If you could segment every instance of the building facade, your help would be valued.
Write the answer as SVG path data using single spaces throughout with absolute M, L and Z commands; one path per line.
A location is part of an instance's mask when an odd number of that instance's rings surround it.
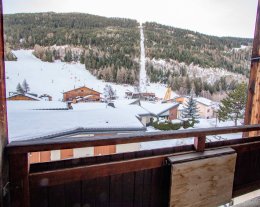
M 79 102 L 96 101 L 100 101 L 100 95 L 102 94 L 94 90 L 84 86 L 84 87 L 77 88 L 63 93 L 63 101 L 70 101 L 75 103 Z

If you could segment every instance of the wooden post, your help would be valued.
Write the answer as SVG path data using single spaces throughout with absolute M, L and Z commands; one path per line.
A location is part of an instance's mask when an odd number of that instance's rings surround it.
M 11 163 L 9 171 L 10 171 L 9 175 L 10 177 L 9 182 L 10 180 L 10 189 L 11 207 L 28 207 L 30 206 L 30 202 L 29 187 L 29 179 L 28 181 L 29 173 L 29 167 L 28 156 L 27 152 L 22 154 L 13 154 L 9 155 L 9 162 Z
M 7 206 L 7 202 L 8 202 L 6 191 L 4 189 L 5 186 L 7 186 L 8 174 L 7 159 L 5 154 L 4 153 L 4 149 L 8 142 L 7 123 L 6 101 L 5 73 L 4 58 L 4 49 L 3 28 L 3 13 L 2 0 L 0 0 L 0 207 Z
M 256 18 L 255 33 L 254 37 L 252 53 L 251 66 L 249 83 L 248 88 L 248 95 L 246 109 L 245 115 L 245 119 L 244 121 L 246 125 L 253 124 L 259 124 L 260 122 L 260 0 L 258 0 L 258 5 Z M 244 137 L 247 137 L 260 135 L 260 131 L 256 132 L 244 133 Z
M 197 152 L 203 152 L 205 148 L 205 146 L 206 136 L 198 136 L 200 137 L 195 137 L 194 140 L 194 147 Z

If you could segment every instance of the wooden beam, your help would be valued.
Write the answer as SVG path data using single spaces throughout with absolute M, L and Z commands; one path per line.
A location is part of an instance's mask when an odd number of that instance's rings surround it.
M 205 148 L 206 136 L 202 136 L 198 137 L 195 137 L 194 140 L 194 147 L 197 152 L 203 152 Z
M 176 131 L 160 132 L 146 133 L 142 133 L 127 135 L 122 135 L 94 137 L 76 137 L 70 136 L 53 139 L 41 139 L 31 140 L 16 142 L 12 142 L 7 145 L 7 150 L 8 154 L 15 154 L 32 152 L 53 150 L 78 148 L 96 146 L 101 146 L 132 143 L 164 140 L 185 138 L 194 137 L 201 137 L 209 135 L 225 134 L 260 130 L 260 123 L 259 125 L 228 127 L 211 128 L 203 129 L 196 129 Z
M 28 207 L 30 206 L 29 191 L 29 180 L 28 182 L 29 168 L 28 155 L 29 154 L 25 153 L 23 154 L 15 155 L 11 155 L 9 158 L 9 162 L 13 164 L 10 165 L 10 180 L 9 178 L 10 184 L 10 189 L 11 207 Z
M 260 122 L 260 0 L 258 2 L 257 14 L 256 17 L 255 32 L 253 44 L 252 55 L 251 66 L 249 82 L 248 89 L 248 95 L 246 108 L 245 117 L 245 124 L 259 124 Z M 244 133 L 244 136 L 248 137 L 249 136 L 253 136 L 260 135 L 260 129 L 257 133 L 257 130 L 256 132 Z
M 163 156 L 158 156 L 121 161 L 115 162 L 105 163 L 87 166 L 83 166 L 71 168 L 42 172 L 32 173 L 29 176 L 30 188 L 37 188 L 43 186 L 51 186 L 83 180 L 120 174 L 151 169 L 161 167 L 165 164 L 166 156 L 162 155 Z
M 3 206 L 7 206 L 7 201 L 8 203 L 6 191 L 3 190 L 3 187 L 6 186 L 8 178 L 8 169 L 7 158 L 5 154 L 4 153 L 5 146 L 6 146 L 8 142 L 7 129 L 7 120 L 6 99 L 6 92 L 5 75 L 4 54 L 4 48 L 3 27 L 3 7 L 2 0 L 0 0 L 0 207 Z

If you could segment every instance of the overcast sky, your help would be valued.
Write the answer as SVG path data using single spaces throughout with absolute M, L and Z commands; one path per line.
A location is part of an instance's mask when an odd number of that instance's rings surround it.
M 4 13 L 39 12 L 45 12 L 49 11 L 60 12 L 79 12 L 99 15 L 109 17 L 122 17 L 136 19 L 139 21 L 153 21 L 167 25 L 197 31 L 202 33 L 220 36 L 253 37 L 255 24 L 257 0 L 3 0 L 4 8 Z

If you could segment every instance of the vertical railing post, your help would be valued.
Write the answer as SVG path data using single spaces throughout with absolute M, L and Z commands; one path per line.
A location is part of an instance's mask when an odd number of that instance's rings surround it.
M 7 145 L 8 141 L 7 119 L 6 100 L 6 92 L 5 75 L 4 54 L 4 48 L 3 27 L 3 9 L 2 0 L 0 0 L 0 207 L 2 207 L 7 206 L 9 202 L 8 199 L 7 187 L 8 183 L 8 165 L 7 158 L 5 153 L 5 146 Z
M 247 103 L 245 113 L 245 117 L 244 121 L 245 125 L 254 124 L 260 124 L 260 0 L 258 0 L 258 4 L 256 18 L 255 31 L 253 45 L 252 52 L 251 65 L 249 82 L 248 87 Z M 246 137 L 260 136 L 260 131 L 255 131 L 257 132 L 252 131 L 254 132 L 244 132 L 242 136 Z
M 194 138 L 194 147 L 197 152 L 203 152 L 205 148 L 206 137 L 204 134 L 203 136 L 199 136 Z
M 28 180 L 29 172 L 29 167 L 28 156 L 27 152 L 22 154 L 10 154 L 9 156 L 9 160 L 10 166 L 9 173 L 10 189 L 11 207 L 28 207 L 30 206 L 29 197 L 29 178 Z

